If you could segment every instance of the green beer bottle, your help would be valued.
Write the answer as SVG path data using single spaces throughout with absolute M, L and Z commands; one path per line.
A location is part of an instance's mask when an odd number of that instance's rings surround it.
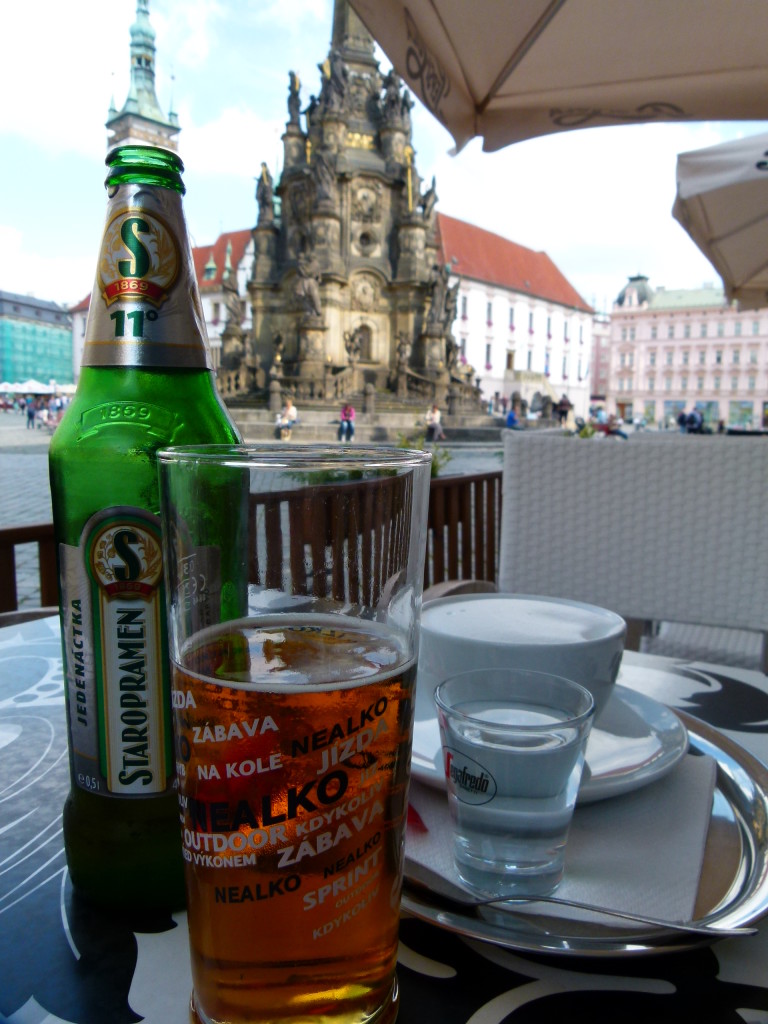
M 170 682 L 163 582 L 156 453 L 164 445 L 239 442 L 239 433 L 217 393 L 182 207 L 182 163 L 175 153 L 143 146 L 122 146 L 108 156 L 108 209 L 88 318 L 80 381 L 72 402 L 51 440 L 49 466 L 59 562 L 61 616 L 72 787 L 64 808 L 64 842 L 74 889 L 89 901 L 108 906 L 175 908 L 185 903 L 170 710 Z M 209 546 L 203 556 L 209 563 L 208 600 L 220 599 L 215 580 L 217 561 Z

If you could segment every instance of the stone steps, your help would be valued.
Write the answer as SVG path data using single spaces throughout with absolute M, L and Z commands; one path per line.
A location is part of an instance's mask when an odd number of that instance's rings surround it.
M 420 410 L 391 412 L 378 410 L 373 415 L 356 411 L 355 428 L 355 440 L 364 443 L 397 443 L 403 435 L 411 436 L 422 431 L 424 413 Z M 300 443 L 325 442 L 329 443 L 337 440 L 339 417 L 338 406 L 325 408 L 311 407 L 299 410 L 299 421 L 293 430 L 291 440 Z M 443 417 L 443 427 L 448 439 L 454 441 L 472 441 L 498 443 L 502 419 L 474 414 L 469 416 Z M 275 415 L 264 408 L 230 406 L 230 411 L 246 441 L 275 440 Z

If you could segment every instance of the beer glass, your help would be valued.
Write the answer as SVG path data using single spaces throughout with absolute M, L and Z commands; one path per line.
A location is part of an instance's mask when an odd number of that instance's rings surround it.
M 193 984 L 191 1019 L 198 1022 L 317 1021 L 345 1023 L 394 1021 L 397 1011 L 396 952 L 431 456 L 419 452 L 369 446 L 213 446 L 163 449 L 159 456 L 172 680 L 172 701 Z

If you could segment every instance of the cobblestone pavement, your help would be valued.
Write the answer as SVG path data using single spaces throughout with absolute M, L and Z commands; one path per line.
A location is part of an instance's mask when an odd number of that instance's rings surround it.
M 16 525 L 52 521 L 47 463 L 47 451 L 51 435 L 44 429 L 27 430 L 24 418 L 17 413 L 3 412 L 0 417 L 0 526 Z M 760 667 L 761 635 L 752 632 L 665 623 L 661 623 L 654 635 L 643 638 L 641 648 L 644 652 L 673 657 L 692 658 L 747 668 Z M 446 474 L 490 472 L 501 468 L 501 448 L 467 444 L 451 448 L 452 459 L 442 471 Z M 37 550 L 35 544 L 17 547 L 17 572 L 19 607 L 39 606 Z
M 52 516 L 47 461 L 47 453 L 51 435 L 45 428 L 26 429 L 26 418 L 15 412 L 6 411 L 0 413 L 0 526 L 21 525 L 51 521 Z M 452 458 L 445 468 L 444 473 L 469 473 L 490 472 L 501 468 L 501 447 L 469 445 L 458 446 L 452 453 Z M 38 561 L 36 544 L 17 546 L 16 553 L 18 600 L 20 607 L 31 607 L 39 605 L 38 586 Z

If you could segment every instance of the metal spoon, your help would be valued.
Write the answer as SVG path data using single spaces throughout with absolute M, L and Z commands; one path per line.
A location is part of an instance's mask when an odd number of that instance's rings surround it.
M 546 904 L 561 906 L 599 914 L 644 926 L 687 935 L 705 936 L 710 939 L 755 935 L 758 929 L 749 926 L 739 927 L 719 927 L 715 924 L 710 925 L 666 920 L 627 912 L 557 896 L 475 898 L 474 896 L 433 870 L 407 858 L 405 870 L 404 884 L 417 892 L 428 894 L 430 902 L 438 901 L 447 905 L 449 909 L 465 912 L 486 906 L 508 907 L 511 914 L 518 912 L 525 914 L 525 907 Z M 601 922 L 588 922 L 593 923 L 599 926 Z

